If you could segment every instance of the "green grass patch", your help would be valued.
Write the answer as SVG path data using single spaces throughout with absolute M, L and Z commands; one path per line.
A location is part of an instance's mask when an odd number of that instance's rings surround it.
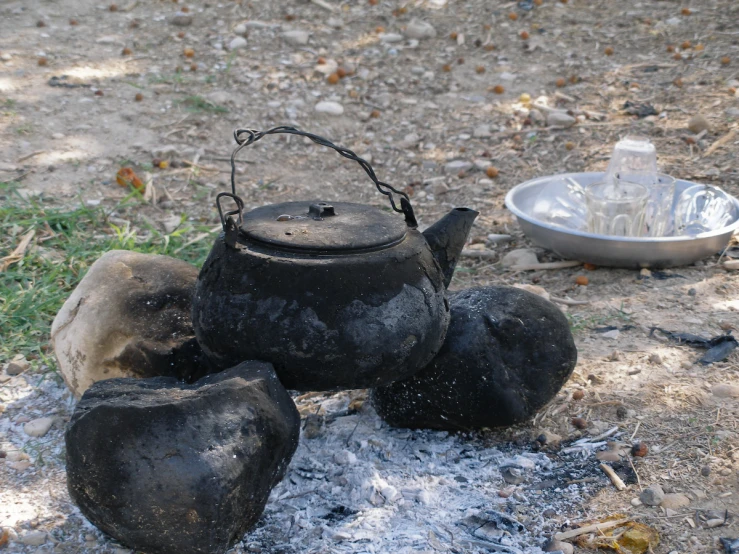
M 22 258 L 0 273 L 0 364 L 22 353 L 35 364 L 40 361 L 54 371 L 56 365 L 50 350 L 49 336 L 51 323 L 64 302 L 95 260 L 109 250 L 122 249 L 146 253 L 170 255 L 200 266 L 209 252 L 213 240 L 212 236 L 191 242 L 211 230 L 213 225 L 193 224 L 187 221 L 171 234 L 166 234 L 147 224 L 135 224 L 135 214 L 141 204 L 140 195 L 135 191 L 117 205 L 89 207 L 80 202 L 70 208 L 40 199 L 23 199 L 12 184 L 0 183 L 0 258 L 8 257 L 30 231 L 34 234 Z M 112 212 L 119 218 L 130 219 L 133 223 L 115 226 L 110 220 Z
M 197 95 L 189 96 L 183 99 L 179 103 L 184 106 L 185 106 L 188 111 L 197 112 L 228 113 L 226 108 L 213 103 L 202 97 Z

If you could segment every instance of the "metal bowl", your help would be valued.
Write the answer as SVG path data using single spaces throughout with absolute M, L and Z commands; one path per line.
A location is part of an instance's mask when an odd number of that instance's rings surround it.
M 693 236 L 643 237 L 619 237 L 589 233 L 552 225 L 536 219 L 531 214 L 538 193 L 554 178 L 549 176 L 528 181 L 514 187 L 506 196 L 505 203 L 509 210 L 514 213 L 524 233 L 535 243 L 556 253 L 565 259 L 571 259 L 602 266 L 629 268 L 661 268 L 687 265 L 725 249 L 733 233 L 739 226 L 739 217 L 729 225 L 721 229 Z M 602 179 L 605 173 L 575 173 L 566 175 L 584 186 Z M 676 190 L 678 194 L 695 183 L 677 179 Z M 736 209 L 739 215 L 739 200 L 733 198 Z

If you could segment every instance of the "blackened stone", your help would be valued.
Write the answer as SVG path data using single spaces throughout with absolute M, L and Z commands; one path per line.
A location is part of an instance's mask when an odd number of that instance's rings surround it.
M 296 407 L 278 380 L 271 365 L 260 362 L 244 362 L 238 366 L 203 378 L 189 386 L 169 377 L 142 379 L 123 378 L 99 381 L 89 388 L 78 404 L 66 433 L 68 487 L 72 498 L 91 522 L 108 534 L 131 548 L 149 553 L 177 553 L 212 554 L 224 552 L 256 523 L 264 508 L 271 490 L 283 477 L 298 443 L 300 419 Z
M 511 425 L 526 420 L 554 397 L 573 371 L 577 358 L 577 350 L 566 318 L 554 304 L 534 294 L 513 287 L 493 286 L 466 290 L 450 295 L 451 321 L 444 344 L 430 364 L 411 378 L 373 389 L 372 400 L 379 415 L 392 426 L 399 427 L 464 430 Z

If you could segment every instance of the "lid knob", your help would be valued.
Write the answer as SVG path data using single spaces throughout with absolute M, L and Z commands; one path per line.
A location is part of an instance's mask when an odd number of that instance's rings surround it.
M 336 216 L 335 210 L 333 206 L 325 202 L 320 202 L 315 204 L 311 204 L 309 207 L 309 215 L 318 220 L 328 216 Z

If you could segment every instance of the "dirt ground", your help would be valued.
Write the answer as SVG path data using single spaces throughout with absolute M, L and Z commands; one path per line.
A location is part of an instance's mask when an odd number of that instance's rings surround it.
M 662 540 L 653 552 L 719 552 L 718 537 L 739 537 L 739 398 L 716 395 L 716 385 L 739 385 L 739 353 L 708 367 L 693 363 L 703 353 L 648 335 L 652 326 L 711 337 L 739 327 L 739 287 L 735 275 L 717 265 L 718 256 L 647 277 L 637 271 L 581 268 L 513 273 L 496 263 L 508 250 L 533 247 L 503 204 L 505 193 L 521 181 L 548 174 L 604 170 L 613 144 L 627 133 L 645 135 L 655 143 L 663 171 L 680 178 L 713 184 L 739 195 L 739 3 L 733 0 L 592 0 L 499 2 L 490 0 L 220 1 L 121 0 L 117 5 L 89 0 L 7 0 L 0 4 L 0 181 L 19 181 L 22 192 L 67 204 L 112 205 L 129 193 L 114 180 L 119 167 L 130 166 L 148 183 L 147 201 L 135 210 L 114 214 L 117 222 L 171 229 L 181 217 L 218 227 L 214 196 L 227 189 L 233 129 L 293 125 L 326 137 L 372 161 L 379 178 L 409 193 L 422 225 L 429 225 L 455 205 L 480 210 L 469 245 L 487 254 L 462 260 L 452 288 L 491 284 L 536 284 L 554 296 L 589 302 L 566 307 L 580 351 L 577 369 L 559 397 L 530 424 L 494 435 L 502 440 L 521 441 L 548 430 L 569 439 L 619 426 L 628 444 L 639 441 L 649 446 L 646 458 L 631 458 L 639 480 L 622 493 L 607 485 L 581 508 L 595 521 L 620 512 L 656 528 Z M 302 140 L 269 137 L 241 153 L 236 185 L 248 208 L 293 199 L 343 200 L 385 205 L 358 165 Z M 7 503 L 21 495 L 23 507 L 0 523 L 24 529 L 55 519 L 55 487 L 63 487 L 63 476 L 49 477 L 50 487 L 28 488 L 21 473 L 4 466 L 0 472 Z M 632 505 L 641 488 L 653 483 L 690 498 L 690 505 L 675 510 Z M 578 121 L 566 130 L 549 125 L 529 108 L 538 98 L 544 105 L 568 110 Z M 412 39 L 403 36 L 419 20 L 429 22 L 437 36 Z M 653 106 L 654 115 L 629 115 L 626 103 Z M 342 114 L 317 112 L 315 106 L 324 101 L 339 103 Z M 727 515 L 719 527 L 705 526 L 710 511 Z M 688 121 L 699 113 L 709 128 L 688 130 Z M 510 234 L 513 240 L 503 244 L 489 242 L 488 234 Z M 579 431 L 569 423 L 576 415 L 587 420 L 588 430 Z M 113 548 L 79 541 L 73 551 Z M 606 336 L 592 329 L 610 325 L 620 329 Z M 306 31 L 310 38 L 302 45 L 300 34 L 284 35 L 289 30 Z M 558 258 L 538 248 L 540 262 Z M 580 275 L 588 276 L 588 286 L 575 285 Z M 572 393 L 582 390 L 585 398 L 572 400 Z M 1 419 L 19 416 L 10 409 Z

